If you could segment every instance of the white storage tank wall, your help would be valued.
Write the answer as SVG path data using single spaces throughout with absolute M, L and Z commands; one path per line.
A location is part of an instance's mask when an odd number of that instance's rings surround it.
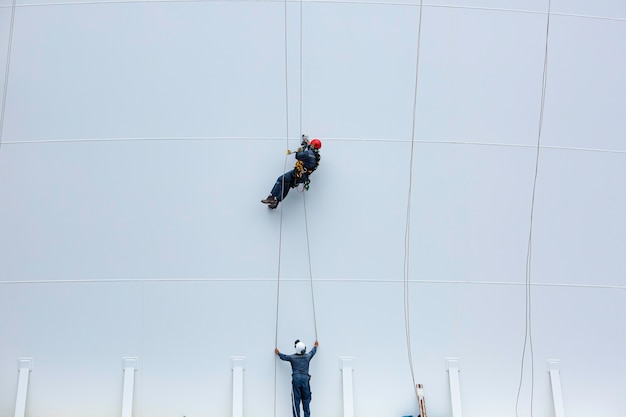
M 322 162 L 305 197 L 320 354 L 312 362 L 313 415 L 338 416 L 343 412 L 339 357 L 354 356 L 355 416 L 418 415 L 405 343 L 403 267 L 419 4 L 348 4 L 304 1 L 300 44 L 300 3 L 287 3 L 289 137 L 286 141 L 284 2 L 109 3 L 49 5 L 17 3 L 0 156 L 0 394 L 0 415 L 14 415 L 18 357 L 34 358 L 25 415 L 106 416 L 121 414 L 124 357 L 137 357 L 134 416 L 214 416 L 231 414 L 232 380 L 230 356 L 245 356 L 243 415 L 268 416 L 289 414 L 290 365 L 275 361 L 274 343 L 288 353 L 296 337 L 311 346 L 315 338 L 303 195 L 293 190 L 279 210 L 271 211 L 259 203 L 284 167 L 284 149 L 297 147 L 300 130 L 323 139 Z M 415 380 L 424 384 L 429 416 L 451 415 L 446 358 L 459 357 L 463 411 L 466 416 L 514 416 L 525 330 L 525 266 L 541 92 L 547 0 L 502 5 L 487 1 L 474 3 L 428 2 L 423 11 L 410 226 L 410 329 Z M 554 416 L 546 359 L 559 359 L 567 417 L 625 414 L 624 327 L 626 223 L 624 122 L 626 10 L 620 2 L 552 1 L 546 104 L 535 202 L 531 280 L 534 382 L 530 380 L 529 353 L 520 400 L 520 415 L 530 415 L 530 387 L 534 388 L 534 416 Z M 0 44 L 8 46 L 11 2 L 0 3 Z M 4 80 L 6 57 L 3 53 L 0 72 Z

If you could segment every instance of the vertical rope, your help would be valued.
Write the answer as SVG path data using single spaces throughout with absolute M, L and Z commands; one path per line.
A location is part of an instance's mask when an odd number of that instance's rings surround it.
M 300 138 L 303 132 L 302 129 L 303 105 L 302 107 L 303 99 L 303 78 L 302 80 L 303 74 L 303 5 L 302 0 L 300 0 L 300 80 L 300 89 L 299 93 L 300 93 L 299 97 L 300 101 L 299 112 L 300 110 L 299 117 L 299 130 Z
M 308 259 L 309 278 L 310 282 L 313 315 L 313 319 L 315 339 L 318 339 L 315 303 L 314 292 L 311 256 L 309 234 L 308 221 L 306 203 L 306 193 L 303 191 L 303 200 L 305 223 L 306 238 Z M 303 2 L 300 0 L 300 78 L 299 76 L 300 84 L 300 91 L 299 100 L 300 98 L 299 107 L 300 112 L 299 116 L 300 126 L 299 132 L 301 137 L 302 133 L 303 105 Z
M 8 43 L 7 50 L 6 60 L 5 75 L 3 87 L 2 104 L 0 115 L 0 146 L 1 148 L 3 136 L 5 116 L 7 95 L 9 78 L 10 66 L 12 44 L 14 28 L 14 24 L 16 7 L 16 0 L 13 0 L 11 10 L 11 14 Z
M 533 417 L 534 389 L 534 354 L 532 338 L 531 270 L 532 262 L 532 246 L 533 224 L 538 173 L 542 131 L 545 103 L 547 76 L 549 33 L 551 9 L 551 0 L 548 0 L 548 12 L 547 16 L 544 57 L 542 80 L 541 99 L 535 161 L 535 167 L 532 191 L 530 216 L 525 271 L 525 333 L 520 368 L 520 377 L 517 395 L 515 412 L 517 417 L 519 414 L 519 403 L 524 375 L 524 368 L 527 346 L 530 353 L 531 379 L 530 412 L 530 416 Z
M 284 58 L 285 64 L 284 68 L 285 74 L 285 130 L 286 148 L 289 149 L 289 105 L 288 66 L 288 17 L 287 0 L 284 0 Z M 278 282 L 277 291 L 276 327 L 275 336 L 276 347 L 277 346 L 278 332 L 278 307 L 280 284 L 281 258 L 282 246 L 283 206 L 281 203 L 280 208 L 279 246 L 277 281 Z M 287 156 L 285 156 L 283 172 L 286 172 L 287 164 Z M 282 191 L 285 187 L 285 179 L 283 175 L 282 180 Z
M 289 109 L 288 66 L 288 13 L 287 0 L 284 0 L 284 34 L 285 88 L 285 112 L 286 116 L 285 123 L 285 128 L 286 148 L 289 149 Z M 275 348 L 278 344 L 279 310 L 280 300 L 280 281 L 281 265 L 282 243 L 283 215 L 283 205 L 280 203 L 280 220 L 279 233 L 278 256 L 277 279 L 276 304 L 275 333 Z M 274 375 L 274 417 L 276 417 L 277 409 L 277 370 L 278 358 L 275 354 Z M 285 186 L 285 179 L 283 174 L 281 188 L 281 196 Z M 287 162 L 287 156 L 285 156 L 283 172 L 286 172 Z
M 415 86 L 414 91 L 413 111 L 412 124 L 409 176 L 409 183 L 407 197 L 407 203 L 405 233 L 404 246 L 403 284 L 404 294 L 404 308 L 405 328 L 408 358 L 413 386 L 416 396 L 419 400 L 415 378 L 412 354 L 410 326 L 409 289 L 409 265 L 410 243 L 410 226 L 411 204 L 413 169 L 414 150 L 415 140 L 415 130 L 417 107 L 418 86 L 419 74 L 419 64 L 422 22 L 423 0 L 420 0 L 418 30 L 416 54 Z
M 310 246 L 309 239 L 309 234 L 307 213 L 306 204 L 306 193 L 303 193 L 304 211 L 305 221 L 305 225 L 307 248 L 308 260 L 309 276 L 311 295 L 313 314 L 313 319 L 315 339 L 318 340 L 316 313 L 314 293 L 313 282 L 311 256 Z

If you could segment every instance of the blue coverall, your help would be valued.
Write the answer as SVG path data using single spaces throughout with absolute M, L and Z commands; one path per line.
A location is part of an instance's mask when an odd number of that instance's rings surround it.
M 306 182 L 309 176 L 305 173 L 299 178 L 295 178 L 295 170 L 291 170 L 279 177 L 276 182 L 271 191 L 271 195 L 279 202 L 283 200 L 288 194 L 291 187 L 295 187 L 299 184 Z M 316 168 L 317 159 L 313 150 L 306 149 L 300 152 L 296 152 L 295 156 L 297 160 L 301 160 L 308 172 Z
M 311 400 L 311 392 L 309 383 L 310 377 L 309 372 L 309 363 L 318 348 L 314 346 L 311 351 L 305 354 L 299 354 L 287 355 L 282 353 L 278 353 L 281 360 L 290 362 L 292 369 L 292 405 L 293 417 L 300 417 L 300 402 L 302 402 L 302 407 L 304 411 L 304 417 L 310 417 L 310 409 L 309 405 Z

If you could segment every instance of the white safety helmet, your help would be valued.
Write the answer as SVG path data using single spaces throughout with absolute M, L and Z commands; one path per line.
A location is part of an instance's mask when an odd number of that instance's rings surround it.
M 302 342 L 300 340 L 296 340 L 295 343 L 295 348 L 296 354 L 304 354 L 306 351 L 306 345 Z

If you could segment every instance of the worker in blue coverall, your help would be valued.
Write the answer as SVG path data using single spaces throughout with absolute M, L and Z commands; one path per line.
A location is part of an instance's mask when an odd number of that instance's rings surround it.
M 295 340 L 295 347 L 296 353 L 292 355 L 286 355 L 280 352 L 276 346 L 275 352 L 281 360 L 290 362 L 292 369 L 292 407 L 293 417 L 300 417 L 300 403 L 302 403 L 302 407 L 304 411 L 304 417 L 310 417 L 310 409 L 311 393 L 309 381 L 311 377 L 309 374 L 309 363 L 315 354 L 319 345 L 318 340 L 315 341 L 313 349 L 308 353 L 306 353 L 306 347 L 304 343 L 299 340 Z
M 267 204 L 269 208 L 275 209 L 282 200 L 286 197 L 289 192 L 290 188 L 294 188 L 303 183 L 308 189 L 309 175 L 316 169 L 319 164 L 320 158 L 319 150 L 321 149 L 322 143 L 319 139 L 315 138 L 309 142 L 307 135 L 302 135 L 301 147 L 294 153 L 297 161 L 294 169 L 278 177 L 273 187 L 269 196 L 260 202 Z M 287 155 L 293 152 L 288 150 Z

